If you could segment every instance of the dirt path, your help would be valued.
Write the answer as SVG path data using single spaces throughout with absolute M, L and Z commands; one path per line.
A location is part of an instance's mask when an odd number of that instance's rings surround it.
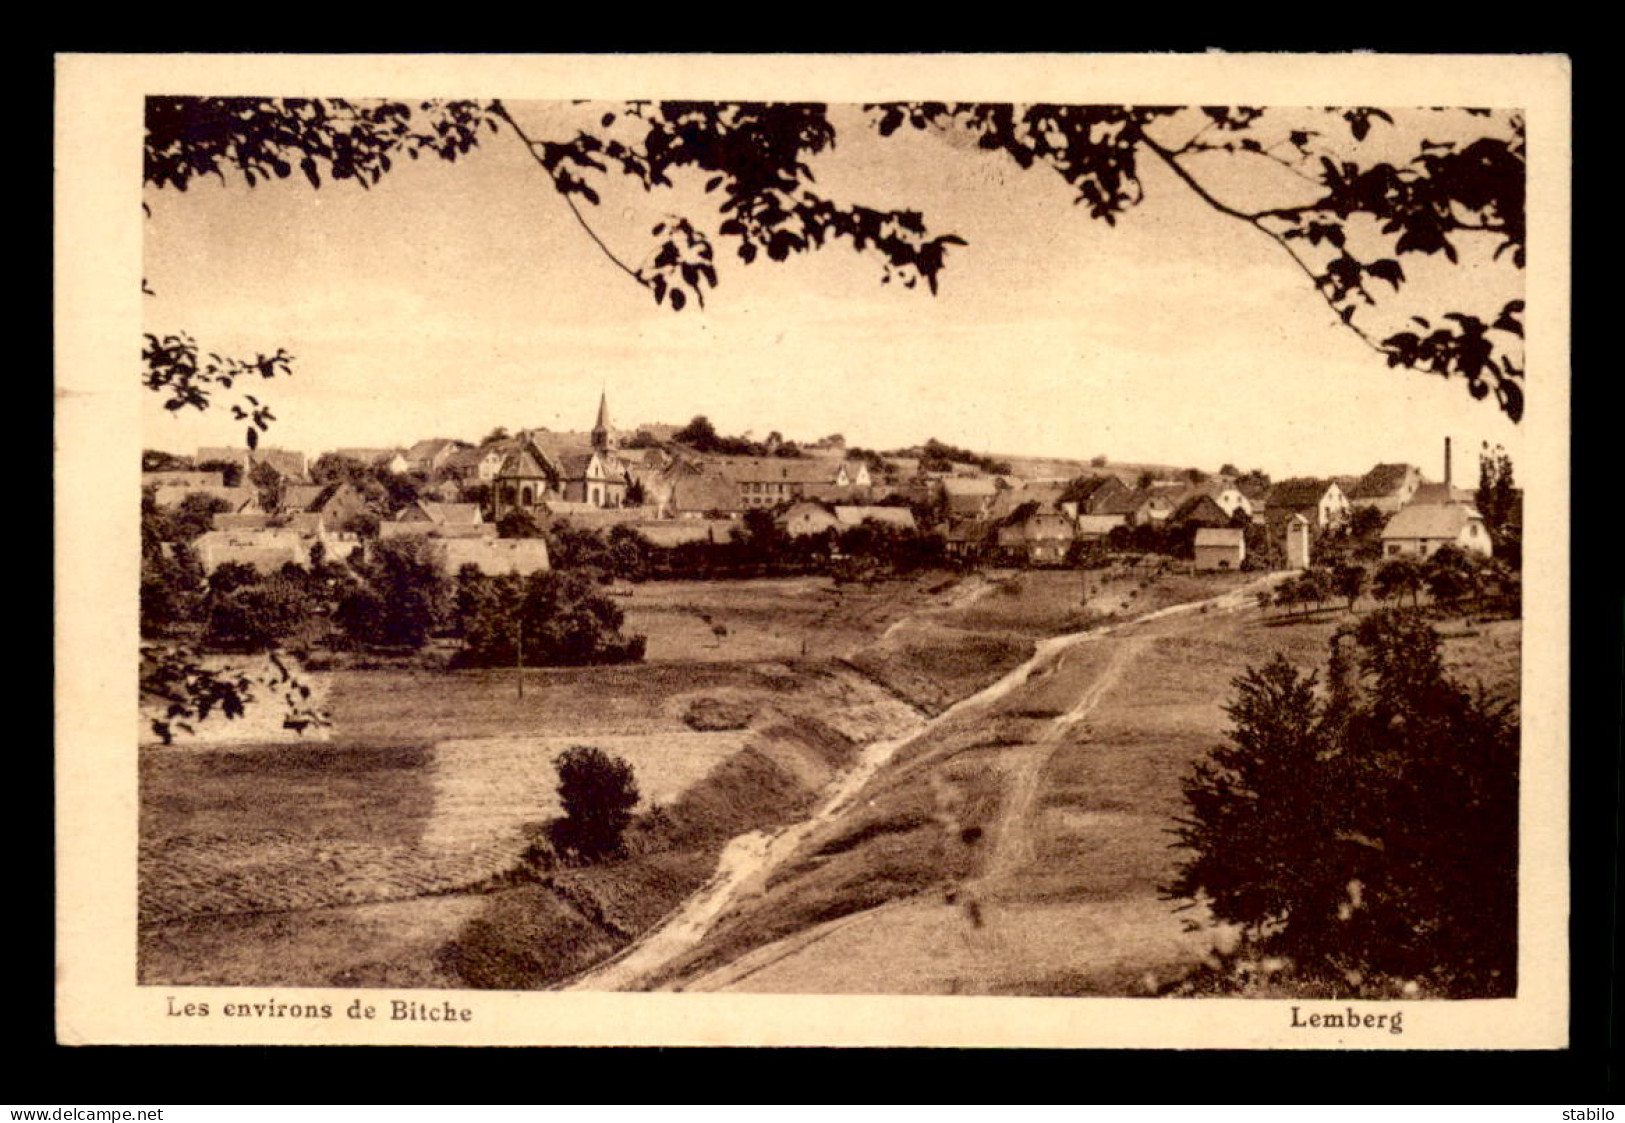
M 991 849 L 980 878 L 967 889 L 973 900 L 980 896 L 982 890 L 1002 882 L 1035 858 L 1031 828 L 1041 775 L 1068 732 L 1084 721 L 1121 677 L 1123 669 L 1146 647 L 1146 638 L 1128 637 L 1109 643 L 1109 661 L 1068 712 L 1053 719 L 1039 740 L 1018 750 L 1011 764 L 1008 790 L 993 828 Z M 1057 660 L 1052 671 L 1058 671 L 1064 655 Z
M 763 890 L 773 870 L 789 859 L 812 832 L 833 822 L 849 809 L 871 779 L 900 749 L 971 712 L 988 709 L 1039 674 L 1052 673 L 1068 649 L 1081 643 L 1102 641 L 1124 630 L 1186 613 L 1239 608 L 1251 604 L 1256 591 L 1274 584 L 1282 575 L 1270 575 L 1220 596 L 1163 608 L 1131 621 L 1043 640 L 1030 658 L 981 691 L 959 701 L 906 736 L 871 744 L 816 811 L 804 821 L 772 832 L 753 832 L 730 841 L 710 882 L 667 921 L 607 961 L 560 987 L 569 990 L 634 990 L 701 941 L 725 912 Z M 1066 714 L 1061 715 L 1019 771 L 1016 792 L 1007 803 L 993 861 L 1002 873 L 1018 869 L 1032 847 L 1026 828 L 1043 765 L 1065 732 L 1088 715 L 1145 641 L 1133 639 L 1122 645 L 1105 672 Z

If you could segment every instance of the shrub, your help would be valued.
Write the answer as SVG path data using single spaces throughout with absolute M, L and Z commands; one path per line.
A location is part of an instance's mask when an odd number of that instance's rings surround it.
M 1517 722 L 1482 696 L 1471 696 L 1444 675 L 1437 634 L 1416 613 L 1377 612 L 1333 638 L 1327 700 L 1317 700 L 1314 674 L 1304 675 L 1281 657 L 1236 679 L 1229 744 L 1214 750 L 1183 781 L 1188 814 L 1180 822 L 1177 845 L 1191 853 L 1166 891 L 1173 897 L 1205 899 L 1217 919 L 1239 925 L 1257 951 L 1291 958 L 1300 977 L 1325 981 L 1336 991 L 1348 979 L 1380 974 L 1423 983 L 1430 992 L 1459 997 L 1505 996 L 1514 991 L 1517 870 Z
M 631 821 L 632 811 L 640 797 L 631 765 L 624 760 L 589 746 L 573 746 L 557 759 L 558 793 L 566 816 L 558 825 L 555 836 L 562 849 L 573 850 L 585 858 L 602 858 L 619 850 L 623 833 Z

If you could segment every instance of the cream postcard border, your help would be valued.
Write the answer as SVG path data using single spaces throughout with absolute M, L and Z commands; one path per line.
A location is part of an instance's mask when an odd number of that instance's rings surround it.
M 1568 590 L 1569 306 L 1571 74 L 1566 58 L 1544 56 L 1210 55 L 843 56 L 336 56 L 66 55 L 56 61 L 55 295 L 57 1031 L 61 1043 L 763 1045 L 1455 1049 L 1563 1047 L 1568 1029 Z M 1526 111 L 1529 178 L 1527 298 L 1528 444 L 1517 469 L 1528 500 L 1526 515 L 1519 998 L 1509 1000 L 1405 1003 L 1405 1033 L 1304 1033 L 1290 1029 L 1288 1001 L 1188 1000 L 276 990 L 274 998 L 333 1003 L 333 1020 L 182 1018 L 166 1014 L 166 1000 L 266 1000 L 272 988 L 138 987 L 135 983 L 137 792 L 136 740 L 139 394 L 142 97 L 156 93 L 366 97 L 655 98 L 857 101 L 927 99 L 1100 103 L 1522 107 Z M 472 1008 L 471 1023 L 354 1021 L 341 1013 L 355 998 L 384 1007 L 392 997 Z

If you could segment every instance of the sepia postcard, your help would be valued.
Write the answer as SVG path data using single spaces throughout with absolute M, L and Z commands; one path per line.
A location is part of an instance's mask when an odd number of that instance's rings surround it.
M 68 1044 L 768 1045 L 1338 1049 L 1561 1049 L 1568 1031 L 1569 62 L 1556 56 L 1229 55 L 1189 56 L 59 56 L 56 111 L 57 1039 Z

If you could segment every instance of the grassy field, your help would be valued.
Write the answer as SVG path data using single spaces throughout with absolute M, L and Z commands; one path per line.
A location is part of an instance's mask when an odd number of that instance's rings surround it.
M 701 943 L 650 982 L 674 989 L 825 993 L 1149 994 L 1234 937 L 1221 928 L 1190 932 L 1159 891 L 1178 861 L 1169 828 L 1182 806 L 1179 782 L 1191 764 L 1221 740 L 1228 721 L 1222 710 L 1235 675 L 1280 653 L 1304 668 L 1323 666 L 1329 638 L 1349 614 L 1329 611 L 1285 621 L 1245 605 L 1118 626 L 1108 635 L 1066 649 L 992 704 L 949 716 L 898 753 L 847 812 L 815 832 L 773 876 L 764 894 L 740 904 Z M 1494 693 L 1516 692 L 1519 622 L 1441 625 L 1447 663 Z M 1199 593 L 1202 579 L 1182 577 L 1164 594 L 1146 591 L 1147 603 Z
M 825 579 L 648 583 L 623 600 L 629 629 L 650 635 L 649 662 L 633 666 L 525 670 L 521 699 L 513 671 L 341 670 L 316 676 L 335 722 L 326 742 L 289 744 L 231 729 L 231 739 L 142 749 L 141 976 L 144 983 L 540 987 L 583 970 L 632 941 L 702 886 L 730 838 L 804 819 L 865 744 L 917 729 L 1073 630 L 1099 632 L 1040 661 L 1005 695 L 942 716 L 896 754 L 847 813 L 817 828 L 763 888 L 664 973 L 663 982 L 698 989 L 1029 993 L 1138 993 L 1203 953 L 1155 894 L 1172 861 L 1165 834 L 1184 768 L 1221 736 L 1230 678 L 1276 651 L 1315 667 L 1346 612 L 1266 617 L 1252 607 L 1124 623 L 1161 608 L 1238 589 L 1250 576 L 1123 576 L 1037 571 L 837 586 Z M 593 744 L 631 760 L 644 798 L 624 862 L 550 872 L 523 886 L 497 882 L 556 807 L 552 758 L 571 744 Z M 1519 627 L 1506 621 L 1447 625 L 1446 661 L 1493 692 L 1515 697 Z
M 937 580 L 838 592 L 815 582 L 670 583 L 640 587 L 649 633 L 669 657 L 634 666 L 524 670 L 522 699 L 513 671 L 343 670 L 313 674 L 334 723 L 323 741 L 287 743 L 288 733 L 248 722 L 206 725 L 182 746 L 145 745 L 141 755 L 141 974 L 149 982 L 280 983 L 374 978 L 385 962 L 402 985 L 444 985 L 460 971 L 494 971 L 490 956 L 447 961 L 438 950 L 472 931 L 473 942 L 511 907 L 487 897 L 446 897 L 512 869 L 535 827 L 558 813 L 552 762 L 570 744 L 593 744 L 632 762 L 649 820 L 637 841 L 646 850 L 686 848 L 687 857 L 600 877 L 602 887 L 559 892 L 554 914 L 604 920 L 586 901 L 616 899 L 615 909 L 665 912 L 705 877 L 713 852 L 732 834 L 796 812 L 849 760 L 855 746 L 918 719 L 881 688 L 828 659 L 799 659 L 799 633 L 824 650 L 877 635 L 909 608 L 932 602 Z M 687 630 L 701 611 L 730 622 L 729 651 L 687 648 Z M 722 703 L 738 728 L 710 729 L 693 716 Z M 382 938 L 379 916 L 388 916 L 401 937 Z

